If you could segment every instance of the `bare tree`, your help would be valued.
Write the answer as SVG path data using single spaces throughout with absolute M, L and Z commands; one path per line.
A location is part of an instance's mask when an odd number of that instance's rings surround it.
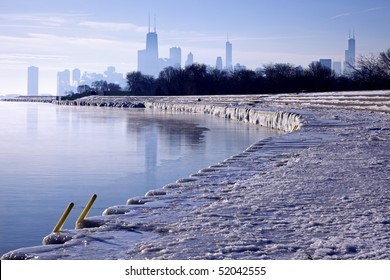
M 101 80 L 100 81 L 96 81 L 92 82 L 92 88 L 93 88 L 97 91 L 107 91 L 108 89 L 108 85 L 107 81 Z
M 382 67 L 381 66 L 380 57 L 374 54 L 370 54 L 366 56 L 359 56 L 356 63 L 356 67 L 352 68 L 354 69 L 353 74 L 353 78 L 369 86 L 369 88 L 373 88 L 384 80 L 386 75 Z
M 108 83 L 107 87 L 108 91 L 120 91 L 122 90 L 121 86 L 115 83 Z
M 161 95 L 181 95 L 185 94 L 184 89 L 184 76 L 183 71 L 182 69 L 178 69 L 170 66 L 165 68 L 160 72 L 158 80 L 157 79 L 160 92 Z
M 153 95 L 154 93 L 154 86 L 155 80 L 153 76 L 145 75 L 138 71 L 134 72 L 127 73 L 126 77 L 127 81 L 128 89 L 132 94 L 141 95 Z
M 388 50 L 380 53 L 380 64 L 381 66 L 388 76 L 390 76 L 390 47 Z

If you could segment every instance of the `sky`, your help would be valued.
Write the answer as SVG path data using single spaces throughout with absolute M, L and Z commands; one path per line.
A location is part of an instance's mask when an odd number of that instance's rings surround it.
M 169 57 L 169 47 L 181 47 L 183 65 L 189 51 L 193 53 L 195 62 L 215 66 L 216 58 L 220 55 L 225 61 L 225 45 L 227 38 L 233 45 L 233 64 L 240 63 L 250 69 L 255 69 L 269 63 L 288 63 L 305 66 L 324 57 L 343 62 L 349 34 L 355 34 L 357 55 L 377 54 L 390 48 L 390 0 L 239 0 L 148 0 L 112 0 L 108 1 L 88 0 L 69 0 L 65 1 L 47 0 L 0 0 L 0 94 L 27 94 L 27 68 L 32 65 L 39 68 L 39 94 L 56 94 L 57 71 L 78 68 L 82 71 L 102 73 L 110 66 L 114 66 L 116 71 L 124 74 L 137 70 L 137 50 L 145 49 L 145 44 L 149 14 L 153 30 L 155 17 L 159 43 L 159 58 Z

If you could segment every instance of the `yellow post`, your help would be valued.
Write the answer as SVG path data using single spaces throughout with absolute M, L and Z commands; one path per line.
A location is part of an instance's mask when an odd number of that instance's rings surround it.
M 94 194 L 89 201 L 82 212 L 78 218 L 76 222 L 76 230 L 78 226 L 77 227 L 78 223 L 79 223 L 84 220 L 91 208 L 93 204 L 97 197 L 97 196 L 98 195 Z
M 74 205 L 74 204 L 72 201 L 67 207 L 61 217 L 58 222 L 54 228 L 52 232 L 54 233 L 60 231 L 68 216 L 72 209 Z

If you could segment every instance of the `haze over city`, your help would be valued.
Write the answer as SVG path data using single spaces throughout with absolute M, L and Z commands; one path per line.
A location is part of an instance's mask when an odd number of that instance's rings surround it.
M 180 1 L 176 0 L 158 1 L 134 1 L 114 0 L 109 2 L 77 1 L 56 2 L 45 0 L 31 1 L 11 0 L 3 0 L 0 6 L 0 72 L 1 82 L 0 94 L 27 94 L 27 68 L 32 65 L 39 67 L 39 93 L 56 94 L 57 73 L 66 69 L 78 68 L 82 71 L 103 73 L 109 66 L 114 66 L 119 74 L 137 70 L 137 51 L 145 48 L 145 37 L 148 30 L 148 18 L 150 14 L 153 26 L 155 16 L 160 57 L 169 57 L 169 48 L 176 46 L 181 48 L 182 56 L 182 67 L 189 51 L 194 54 L 194 62 L 215 66 L 216 59 L 219 55 L 224 59 L 227 36 L 233 45 L 233 64 L 239 63 L 251 69 L 255 69 L 269 63 L 289 63 L 305 66 L 311 62 L 323 58 L 327 58 L 343 62 L 348 38 L 354 31 L 356 38 L 356 55 L 362 55 L 381 52 L 390 47 L 389 13 L 390 5 L 387 0 L 361 1 L 310 1 L 306 0 L 298 1 L 279 0 L 275 1 L 248 0 L 238 1 Z

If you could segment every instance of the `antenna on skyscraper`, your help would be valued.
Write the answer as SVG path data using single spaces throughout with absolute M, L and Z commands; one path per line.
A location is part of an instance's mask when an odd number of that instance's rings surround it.
M 156 15 L 154 15 L 154 31 L 156 34 Z
M 355 39 L 355 30 L 354 29 L 350 30 L 352 29 L 349 29 L 349 39 Z
M 150 12 L 148 15 L 148 33 L 150 33 Z

